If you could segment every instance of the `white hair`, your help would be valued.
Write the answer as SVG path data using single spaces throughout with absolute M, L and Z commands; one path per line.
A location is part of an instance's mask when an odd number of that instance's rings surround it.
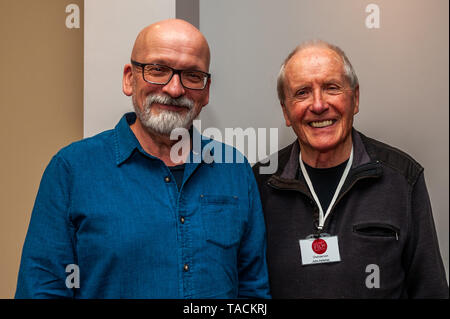
M 352 90 L 354 90 L 359 84 L 358 78 L 352 65 L 349 60 L 344 51 L 337 46 L 329 43 L 325 41 L 316 39 L 304 42 L 297 46 L 286 58 L 281 66 L 277 79 L 277 91 L 279 100 L 282 105 L 284 105 L 285 99 L 284 87 L 285 83 L 285 67 L 287 63 L 294 55 L 303 50 L 307 48 L 316 47 L 321 47 L 330 49 L 338 54 L 342 59 L 344 71 L 344 74 L 348 81 Z

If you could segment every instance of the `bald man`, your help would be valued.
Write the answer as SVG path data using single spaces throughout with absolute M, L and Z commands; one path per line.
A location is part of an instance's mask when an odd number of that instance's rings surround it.
M 227 164 L 220 161 L 195 160 L 196 154 L 211 154 L 220 147 L 223 155 L 230 151 L 225 145 L 216 143 L 213 150 L 208 148 L 212 141 L 201 137 L 201 149 L 196 151 L 191 138 L 182 145 L 189 148 L 188 156 L 171 156 L 171 150 L 180 140 L 171 138 L 171 133 L 176 129 L 196 134 L 191 124 L 208 102 L 210 81 L 209 67 L 210 53 L 207 41 L 197 29 L 185 21 L 173 19 L 152 24 L 140 32 L 133 47 L 130 64 L 125 65 L 123 75 L 123 93 L 131 97 L 135 112 L 125 114 L 114 129 L 69 145 L 58 152 L 45 170 L 36 200 L 23 250 L 16 294 L 16 298 L 233 298 L 241 297 L 269 298 L 267 267 L 265 259 L 265 230 L 258 189 L 248 162 Z

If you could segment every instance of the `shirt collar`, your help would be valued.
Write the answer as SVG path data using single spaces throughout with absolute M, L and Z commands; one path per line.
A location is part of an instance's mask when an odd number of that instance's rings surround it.
M 114 131 L 114 135 L 116 162 L 117 166 L 121 164 L 129 158 L 136 149 L 140 149 L 140 145 L 139 142 L 132 131 L 130 127 L 136 120 L 136 115 L 133 111 L 125 114 L 118 123 L 115 127 Z
M 124 115 L 115 127 L 114 132 L 115 153 L 116 159 L 116 164 L 120 165 L 128 159 L 129 159 L 136 149 L 137 150 L 148 155 L 143 149 L 130 127 L 136 120 L 136 114 L 133 112 L 129 112 Z M 203 155 L 203 150 L 212 140 L 201 135 L 196 128 L 192 127 L 189 131 L 191 137 L 197 134 L 196 138 L 199 138 L 201 142 L 200 149 L 194 146 L 189 155 L 191 162 L 196 162 L 199 158 L 203 162 L 204 160 Z M 214 156 L 214 148 L 209 150 L 211 156 Z

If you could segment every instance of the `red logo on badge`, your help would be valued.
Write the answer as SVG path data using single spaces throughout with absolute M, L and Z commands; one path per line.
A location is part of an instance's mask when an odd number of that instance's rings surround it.
M 321 239 L 317 239 L 313 241 L 312 246 L 313 251 L 317 254 L 321 254 L 325 253 L 327 249 L 327 245 L 325 241 Z

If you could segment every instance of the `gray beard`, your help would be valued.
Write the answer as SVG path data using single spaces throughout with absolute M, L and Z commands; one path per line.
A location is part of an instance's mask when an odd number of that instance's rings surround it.
M 142 111 L 138 106 L 134 94 L 132 99 L 135 112 L 138 118 L 146 130 L 153 132 L 160 134 L 169 136 L 174 129 L 181 128 L 189 129 L 198 114 L 195 114 L 194 102 L 190 98 L 184 97 L 174 99 L 168 96 L 157 94 L 149 94 L 144 102 Z M 162 110 L 157 114 L 151 114 L 152 103 L 154 103 L 186 107 L 189 111 L 184 115 L 174 111 Z

